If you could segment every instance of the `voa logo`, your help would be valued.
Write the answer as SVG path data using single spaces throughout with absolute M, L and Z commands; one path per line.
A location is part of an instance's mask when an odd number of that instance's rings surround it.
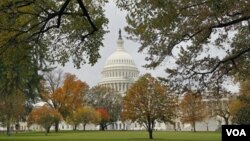
M 230 135 L 237 136 L 246 136 L 246 133 L 244 129 L 239 129 L 241 130 L 237 129 L 226 129 L 226 132 L 228 136 L 232 136 Z

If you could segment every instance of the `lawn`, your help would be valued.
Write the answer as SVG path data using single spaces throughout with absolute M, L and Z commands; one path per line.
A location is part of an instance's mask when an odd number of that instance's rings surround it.
M 69 132 L 55 133 L 51 133 L 47 136 L 44 135 L 44 133 L 22 133 L 14 134 L 14 133 L 9 137 L 4 134 L 0 133 L 0 141 L 8 141 L 10 140 L 15 141 L 13 140 L 20 141 L 143 141 L 147 140 L 149 141 L 148 137 L 148 133 L 145 131 L 89 131 L 83 132 L 77 131 L 79 132 Z M 169 132 L 159 131 L 153 133 L 154 137 L 154 141 L 220 141 L 221 139 L 221 133 L 219 132 L 199 132 L 195 133 L 191 132 Z

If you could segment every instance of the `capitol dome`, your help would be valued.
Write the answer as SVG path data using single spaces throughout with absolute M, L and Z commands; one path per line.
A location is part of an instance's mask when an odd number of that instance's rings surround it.
M 102 72 L 102 78 L 100 82 L 99 81 L 99 85 L 108 86 L 114 89 L 122 94 L 124 94 L 129 87 L 133 84 L 136 79 L 137 81 L 138 75 L 139 77 L 139 72 L 131 55 L 126 52 L 123 46 L 123 42 L 124 43 L 121 36 L 121 31 L 119 31 L 119 37 L 117 41 L 117 45 L 116 49 L 108 58 Z

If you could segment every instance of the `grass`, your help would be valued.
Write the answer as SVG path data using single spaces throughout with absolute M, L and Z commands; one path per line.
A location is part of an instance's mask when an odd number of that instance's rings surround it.
M 89 131 L 83 132 L 77 131 L 79 132 L 67 132 L 55 133 L 51 133 L 46 136 L 42 132 L 38 133 L 39 132 L 20 133 L 16 134 L 14 133 L 10 136 L 9 137 L 4 134 L 0 133 L 0 141 L 54 141 L 149 141 L 148 137 L 148 133 L 145 131 Z M 219 132 L 195 132 L 197 133 L 189 132 L 169 132 L 159 131 L 153 133 L 154 137 L 154 141 L 220 141 L 221 139 L 221 133 Z

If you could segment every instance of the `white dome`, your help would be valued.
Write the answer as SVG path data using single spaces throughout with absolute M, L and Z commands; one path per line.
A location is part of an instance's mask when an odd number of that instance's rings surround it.
M 119 37 L 117 41 L 117 47 L 116 49 L 108 58 L 102 72 L 102 78 L 100 82 L 99 81 L 99 85 L 108 86 L 113 88 L 123 94 L 127 90 L 130 85 L 134 83 L 135 79 L 136 81 L 139 75 L 139 72 L 131 55 L 127 53 L 123 47 L 123 41 L 121 37 L 121 33 L 119 31 Z
M 132 57 L 124 50 L 120 50 L 116 49 L 116 51 L 109 56 L 104 67 L 104 68 L 109 67 L 119 66 L 123 66 L 136 67 L 135 63 Z

